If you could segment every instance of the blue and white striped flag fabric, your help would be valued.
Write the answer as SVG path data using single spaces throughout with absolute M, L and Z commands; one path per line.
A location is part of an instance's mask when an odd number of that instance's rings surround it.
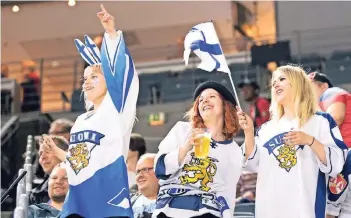
M 184 61 L 187 66 L 189 59 L 189 57 L 192 50 L 201 60 L 201 62 L 198 66 L 198 68 L 211 72 L 215 70 L 227 73 L 230 73 L 227 63 L 225 58 L 218 38 L 213 24 L 211 21 L 199 24 L 193 27 L 186 36 L 184 42 Z

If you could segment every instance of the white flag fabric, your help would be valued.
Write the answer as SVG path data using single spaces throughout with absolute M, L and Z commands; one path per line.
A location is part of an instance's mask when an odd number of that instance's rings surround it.
M 186 36 L 184 42 L 184 60 L 186 65 L 188 64 L 189 58 L 191 51 L 192 51 L 201 59 L 201 63 L 199 64 L 198 68 L 211 72 L 215 70 L 227 73 L 230 73 L 227 63 L 225 58 L 218 38 L 213 24 L 211 21 L 199 24 L 193 27 Z

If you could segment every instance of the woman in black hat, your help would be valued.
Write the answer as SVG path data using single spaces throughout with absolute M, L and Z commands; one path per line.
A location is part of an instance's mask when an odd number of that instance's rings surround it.
M 156 175 L 160 180 L 161 185 L 154 216 L 160 217 L 232 217 L 234 212 L 236 191 L 236 184 L 240 176 L 243 162 L 243 154 L 241 149 L 236 142 L 233 141 L 233 136 L 238 132 L 240 127 L 238 122 L 235 98 L 229 90 L 222 85 L 216 82 L 208 81 L 199 85 L 195 91 L 194 96 L 194 103 L 191 109 L 187 113 L 188 122 L 178 122 L 172 129 L 161 143 L 159 149 L 155 163 L 155 169 Z M 208 151 L 201 155 L 197 154 L 198 149 L 207 147 L 202 143 L 206 140 L 211 138 L 211 142 Z M 205 137 L 206 134 L 211 134 L 211 137 Z

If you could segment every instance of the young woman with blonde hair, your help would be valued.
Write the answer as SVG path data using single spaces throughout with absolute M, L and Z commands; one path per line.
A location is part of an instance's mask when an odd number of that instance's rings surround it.
M 49 137 L 44 137 L 43 144 L 50 149 L 62 160 L 66 162 L 67 173 L 70 188 L 60 217 L 85 217 L 89 218 L 106 217 L 134 217 L 130 202 L 127 169 L 125 162 L 128 154 L 131 132 L 134 124 L 139 87 L 138 75 L 135 70 L 133 61 L 126 46 L 122 31 L 116 29 L 113 16 L 101 5 L 101 11 L 97 15 L 105 31 L 101 54 L 97 47 L 89 37 L 85 36 L 85 46 L 80 40 L 75 40 L 76 46 L 82 57 L 90 66 L 85 69 L 83 88 L 87 108 L 87 112 L 79 116 L 71 130 L 68 154 L 59 149 Z
M 326 180 L 328 176 L 336 176 L 342 169 L 345 160 L 346 146 L 343 142 L 337 125 L 330 115 L 319 111 L 309 80 L 304 70 L 299 67 L 287 65 L 278 68 L 273 74 L 271 84 L 272 84 L 271 120 L 263 125 L 254 136 L 252 119 L 241 111 L 238 113 L 240 124 L 245 133 L 246 169 L 258 173 L 256 196 L 256 218 L 280 218 L 313 217 L 320 218 L 325 217 L 326 197 Z
M 194 104 L 187 114 L 188 122 L 178 122 L 171 130 L 159 146 L 159 151 L 155 160 L 155 171 L 160 183 L 160 191 L 157 200 L 154 216 L 159 218 L 164 217 L 232 217 L 234 212 L 236 192 L 236 184 L 241 174 L 242 164 L 244 160 L 242 150 L 234 140 L 233 142 L 233 137 L 240 129 L 235 107 L 237 104 L 231 92 L 219 83 L 209 81 L 199 85 L 195 91 L 194 96 Z M 200 142 L 205 139 L 203 133 L 205 132 L 211 133 L 211 141 L 207 154 L 200 156 L 196 155 L 196 150 L 202 146 L 206 146 Z

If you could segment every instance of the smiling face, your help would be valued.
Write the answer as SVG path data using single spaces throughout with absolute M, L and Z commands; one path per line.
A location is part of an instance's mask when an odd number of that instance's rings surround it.
M 198 105 L 198 110 L 202 119 L 205 121 L 210 119 L 219 117 L 223 116 L 223 101 L 220 95 L 216 90 L 209 88 L 210 89 L 205 89 L 201 94 L 198 99 L 199 104 Z
M 286 73 L 283 72 L 278 70 L 273 73 L 272 82 L 272 97 L 276 99 L 276 100 L 279 104 L 283 105 L 294 100 L 295 95 L 292 84 Z
M 69 187 L 68 182 L 68 180 L 65 168 L 60 166 L 56 166 L 53 170 L 50 176 L 48 184 L 48 192 L 49 196 L 52 201 L 61 203 L 64 202 Z
M 150 157 L 146 157 L 148 158 L 141 158 L 138 162 L 136 168 L 136 183 L 140 192 L 155 192 L 155 194 L 157 194 L 158 186 L 158 179 L 157 179 L 153 168 L 154 166 L 154 158 Z
M 83 82 L 84 80 L 83 87 L 83 91 L 85 92 L 87 99 L 88 100 L 94 103 L 101 102 L 105 95 L 107 91 L 107 89 L 106 82 L 103 74 L 102 74 L 100 66 L 90 66 L 85 69 L 84 73 Z
M 42 145 L 39 148 L 39 163 L 43 169 L 43 170 L 46 174 L 50 174 L 53 169 L 57 164 L 61 162 L 55 155 L 52 151 L 48 151 L 44 149 Z

